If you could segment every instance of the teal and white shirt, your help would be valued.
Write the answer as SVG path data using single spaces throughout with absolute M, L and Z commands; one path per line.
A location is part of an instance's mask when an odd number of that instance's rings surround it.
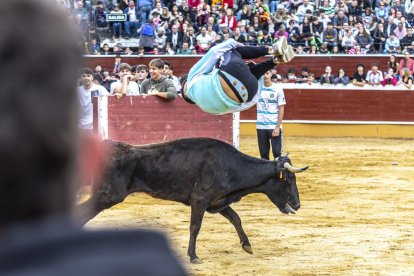
M 268 87 L 262 86 L 259 94 L 259 98 L 257 104 L 257 118 L 256 129 L 274 129 L 277 124 L 279 113 L 279 106 L 286 105 L 286 102 L 283 90 L 276 84 L 272 82 L 272 85 Z

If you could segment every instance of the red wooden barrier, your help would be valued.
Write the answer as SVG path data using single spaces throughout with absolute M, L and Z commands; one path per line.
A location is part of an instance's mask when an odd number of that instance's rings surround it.
M 187 103 L 179 97 L 173 101 L 168 101 L 155 96 L 149 96 L 145 98 L 141 96 L 129 96 L 125 97 L 120 100 L 116 100 L 115 97 L 110 96 L 108 97 L 95 98 L 94 107 L 94 127 L 100 134 L 102 138 L 113 140 L 126 142 L 132 144 L 144 144 L 174 140 L 179 138 L 192 137 L 207 137 L 219 139 L 238 146 L 238 121 L 236 121 L 237 128 L 233 129 L 233 114 L 216 116 L 208 114 L 204 112 L 196 106 Z
M 402 87 L 368 87 L 360 88 L 352 85 L 344 86 L 340 85 L 336 86 L 322 85 L 314 84 L 310 86 L 306 84 L 280 84 L 284 89 L 287 105 L 284 119 L 289 120 L 317 120 L 340 121 L 371 121 L 406 122 L 414 122 L 414 91 L 410 91 Z M 241 113 L 241 120 L 256 120 L 256 108 L 254 107 Z

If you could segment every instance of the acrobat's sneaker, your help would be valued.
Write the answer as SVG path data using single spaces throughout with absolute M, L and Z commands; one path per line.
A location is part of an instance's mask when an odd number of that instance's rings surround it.
M 276 56 L 282 56 L 285 51 L 288 45 L 288 44 L 287 40 L 285 36 L 280 36 L 277 41 L 272 45 L 273 51 L 273 55 Z
M 285 50 L 281 56 L 274 56 L 274 58 L 273 59 L 275 64 L 284 63 L 286 63 L 290 61 L 294 58 L 295 54 L 293 49 L 291 45 L 288 45 Z

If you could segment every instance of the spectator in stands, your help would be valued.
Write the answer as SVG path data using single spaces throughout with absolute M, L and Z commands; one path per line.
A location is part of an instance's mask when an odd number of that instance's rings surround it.
M 356 40 L 356 41 L 361 48 L 363 52 L 367 52 L 374 43 L 374 41 L 373 39 L 362 24 L 358 28 L 358 33 L 355 38 Z
M 83 20 L 81 14 L 77 14 L 75 17 L 75 25 L 79 31 L 82 37 L 82 43 L 86 43 L 88 35 L 89 30 L 89 26 L 87 22 L 88 21 Z
M 97 7 L 95 9 L 94 13 L 95 23 L 97 27 L 102 28 L 106 27 L 108 26 L 108 22 L 106 20 L 107 11 L 105 7 L 104 6 L 102 1 L 98 1 L 97 3 Z
M 394 5 L 392 7 L 397 13 L 398 11 L 402 13 L 405 13 L 405 7 L 402 5 L 400 0 L 394 0 Z
M 300 74 L 298 75 L 296 79 L 296 83 L 307 83 L 309 78 L 309 71 L 308 67 L 303 67 L 301 70 Z
M 189 49 L 189 45 L 188 42 L 183 42 L 182 47 L 179 49 L 178 50 L 176 54 L 181 55 L 191 55 L 193 54 L 191 49 Z
M 299 32 L 301 36 L 302 36 L 307 33 L 314 33 L 312 27 L 312 25 L 310 21 L 309 17 L 304 17 L 302 23 L 299 24 Z
M 330 21 L 327 25 L 327 29 L 323 32 L 322 36 L 323 42 L 329 43 L 328 44 L 329 48 L 331 48 L 336 45 L 337 45 L 338 32 L 337 31 L 333 26 L 333 25 Z
M 383 86 L 387 85 L 391 85 L 395 86 L 397 84 L 398 80 L 398 79 L 394 72 L 392 68 L 389 68 L 387 72 L 385 74 L 382 82 L 381 82 Z
M 161 48 L 161 49 L 165 48 L 167 40 L 167 35 L 166 37 L 164 29 L 163 27 L 159 27 L 157 31 L 155 36 L 154 43 L 154 47 Z
M 345 85 L 349 84 L 350 80 L 350 79 L 346 74 L 344 69 L 342 68 L 340 68 L 338 74 L 338 76 L 334 78 L 333 84 L 338 85 L 336 84 L 341 84 Z
M 112 39 L 114 40 L 117 38 L 121 38 L 122 32 L 122 22 L 112 22 Z M 120 9 L 119 4 L 117 4 L 113 7 L 115 8 L 109 13 L 112 14 L 123 14 L 123 13 Z
M 179 80 L 178 77 L 175 76 L 173 72 L 173 68 L 171 64 L 167 61 L 164 60 L 164 66 L 162 74 L 172 81 L 177 92 L 177 93 L 181 93 L 181 85 Z
M 203 0 L 200 0 L 199 4 L 197 6 L 197 22 L 198 26 L 202 26 L 208 23 L 208 19 L 210 16 L 211 9 L 210 5 Z
M 414 51 L 414 40 L 413 29 L 412 27 L 408 27 L 407 30 L 407 35 L 404 37 L 402 39 L 400 43 L 401 46 L 404 51 L 408 51 L 411 53 L 413 53 Z
M 322 4 L 319 8 L 320 11 L 324 11 L 323 12 L 330 20 L 334 17 L 335 13 L 334 7 L 331 5 L 329 0 L 323 0 Z
M 337 15 L 334 16 L 333 21 L 333 25 L 336 30 L 339 31 L 343 28 L 344 24 L 348 24 L 348 18 L 341 9 L 340 11 L 338 11 Z
M 287 75 L 285 77 L 286 82 L 292 82 L 292 83 L 296 82 L 297 78 L 296 74 L 295 69 L 291 68 L 289 70 L 288 68 Z
M 148 78 L 148 67 L 144 64 L 138 64 L 140 65 L 133 66 L 131 72 L 134 76 L 132 80 L 137 83 L 140 93 L 141 95 L 141 87 L 144 80 Z
M 330 66 L 326 66 L 325 71 L 325 72 L 320 78 L 320 84 L 333 84 L 335 76 L 332 74 L 332 68 Z
M 279 27 L 278 31 L 274 33 L 274 38 L 277 39 L 282 36 L 286 37 L 287 40 L 289 36 L 289 35 L 287 31 L 286 30 L 285 26 L 282 23 Z
M 384 25 L 381 23 L 379 23 L 376 30 L 374 30 L 373 34 L 374 44 L 376 49 L 379 53 L 383 53 L 385 49 L 385 44 L 388 37 L 388 36 L 384 29 Z
M 271 75 L 272 82 L 281 82 L 282 80 L 282 76 L 279 74 L 278 73 L 276 67 L 275 67 L 271 69 L 271 71 L 272 77 Z
M 169 23 L 172 18 L 172 14 L 169 10 L 168 7 L 164 7 L 163 6 L 162 11 L 160 15 L 160 23 L 161 25 L 165 22 Z M 178 13 L 177 16 L 178 18 Z
M 78 125 L 80 129 L 92 135 L 93 127 L 93 98 L 96 96 L 103 96 L 108 95 L 107 90 L 103 86 L 94 84 L 93 81 L 93 70 L 89 68 L 84 68 L 81 72 L 80 78 L 81 80 L 81 86 L 77 87 L 77 92 L 79 100 L 80 108 L 80 113 L 78 121 Z
M 356 17 L 358 17 L 362 16 L 362 9 L 357 0 L 352 0 L 351 2 L 347 4 L 348 8 L 348 15 L 352 15 Z
M 307 53 L 305 52 L 302 45 L 297 45 L 297 48 L 295 50 L 296 55 L 302 55 Z
M 400 46 L 400 41 L 399 39 L 395 37 L 394 33 L 391 33 L 389 39 L 388 37 L 385 43 L 385 48 L 384 53 L 390 53 L 390 48 L 392 47 L 394 49 Z
M 153 1 L 151 0 L 137 0 L 138 8 L 140 12 L 140 17 L 141 25 L 145 24 L 150 17 L 150 12 L 152 11 L 153 7 Z
M 325 30 L 327 27 L 327 25 L 330 21 L 331 23 L 331 18 L 329 18 L 326 14 L 325 10 L 323 9 L 319 9 L 319 18 L 318 16 L 319 21 L 323 24 L 323 29 Z
M 299 7 L 303 2 L 303 0 L 289 0 L 288 3 L 289 1 L 289 6 L 283 8 L 287 8 L 289 7 L 290 10 L 296 13 L 296 12 Z
M 182 46 L 183 40 L 182 34 L 180 33 L 178 29 L 180 27 L 177 25 L 173 25 L 171 29 L 172 30 L 168 35 L 167 33 L 167 38 L 166 42 L 170 44 L 170 45 L 174 51 L 178 50 Z
M 328 48 L 328 44 L 329 43 L 326 42 L 322 43 L 322 44 L 319 49 L 319 53 L 322 54 L 330 54 L 330 52 Z M 331 48 L 336 47 L 337 47 L 336 45 Z
M 324 27 L 322 22 L 320 22 L 318 17 L 317 16 L 313 16 L 311 19 L 312 21 L 311 26 L 313 31 L 315 35 L 320 37 L 322 34 L 324 30 Z
M 309 2 L 309 0 L 303 0 L 302 4 L 298 6 L 296 14 L 299 18 L 299 22 L 302 22 L 305 17 L 306 14 L 308 10 L 311 11 L 312 14 L 314 10 L 313 4 L 312 6 Z
M 194 33 L 194 29 L 191 27 L 189 27 L 183 37 L 183 43 L 186 42 L 188 43 L 188 48 L 191 50 L 195 49 L 196 45 L 197 45 L 197 41 L 196 37 Z
M 399 66 L 400 70 L 400 76 L 404 75 L 403 74 L 403 70 L 404 68 L 408 68 L 409 71 L 412 76 L 414 72 L 414 61 L 410 58 L 410 54 L 409 51 L 405 51 L 404 54 L 404 58 L 400 60 Z
M 84 6 L 84 5 L 83 1 L 77 1 L 76 3 L 76 7 L 73 12 L 73 15 L 75 19 L 79 14 L 80 16 L 82 21 L 85 21 L 87 24 L 89 21 L 89 16 L 88 11 Z
M 275 15 L 274 16 L 274 22 L 276 27 L 277 27 L 281 24 L 285 22 L 289 19 L 287 12 L 287 11 L 282 4 L 278 4 L 277 7 L 277 11 Z
M 407 0 L 404 2 L 405 8 L 405 12 L 407 16 L 407 19 L 412 20 L 414 16 L 414 1 L 408 0 Z
M 128 7 L 122 12 L 127 15 L 127 19 L 124 24 L 126 36 L 127 39 L 132 37 L 131 36 L 131 29 L 135 30 L 134 31 L 132 35 L 134 38 L 138 37 L 138 31 L 140 27 L 140 23 L 139 18 L 140 20 L 140 15 L 138 7 L 135 6 L 135 2 L 131 0 L 130 2 L 129 0 Z
M 140 93 L 137 83 L 133 81 L 134 77 L 132 74 L 131 69 L 132 69 L 130 65 L 126 63 L 121 63 L 118 67 L 118 74 L 119 78 L 120 79 L 115 82 L 111 83 L 110 89 L 110 93 L 115 95 L 117 99 L 119 99 L 124 96 L 127 95 L 139 95 Z
M 110 52 L 110 48 L 108 44 L 106 43 L 105 43 L 102 48 L 101 53 L 101 55 L 112 55 L 113 53 L 114 52 Z
M 397 26 L 394 22 L 394 18 L 393 16 L 389 16 L 387 22 L 384 26 L 384 28 L 388 36 L 392 33 L 394 32 L 394 31 L 397 27 Z
M 358 64 L 356 67 L 357 71 L 354 73 L 353 77 L 353 81 L 352 83 L 357 86 L 363 87 L 366 83 L 366 75 L 364 71 L 365 67 L 363 64 Z
M 374 62 L 371 66 L 371 70 L 368 71 L 366 75 L 366 78 L 367 84 L 374 86 L 375 85 L 380 85 L 383 79 L 383 73 L 379 70 L 378 69 L 378 65 L 375 63 Z
M 405 36 L 406 36 L 407 32 L 406 28 L 404 28 L 406 27 L 402 25 L 404 24 L 400 22 L 397 24 L 397 28 L 394 31 L 394 33 L 397 39 L 400 40 Z
M 409 89 L 411 89 L 413 84 L 413 81 L 412 74 L 409 69 L 410 68 L 403 68 L 402 71 L 401 77 L 399 81 L 398 80 L 398 84 L 402 85 Z
M 207 34 L 207 30 L 206 27 L 201 27 L 201 29 L 200 34 L 196 37 L 197 43 L 196 47 L 199 53 L 206 53 L 211 46 L 212 40 L 212 38 Z
M 388 8 L 385 7 L 385 2 L 383 1 L 381 1 L 379 7 L 376 7 L 376 15 L 378 19 L 384 19 L 384 20 L 388 18 L 389 14 L 389 12 Z
M 139 46 L 142 47 L 148 51 L 152 50 L 154 48 L 155 34 L 156 34 L 155 27 L 152 21 L 152 19 L 148 19 L 146 23 L 142 26 L 141 31 L 139 43 Z
M 143 81 L 141 88 L 141 93 L 144 94 L 154 95 L 163 98 L 171 100 L 175 99 L 177 96 L 177 92 L 173 82 L 166 77 L 162 75 L 164 68 L 164 62 L 160 59 L 154 59 L 150 61 L 149 66 L 150 78 Z
M 99 43 L 97 43 L 96 39 L 92 39 L 88 44 L 88 54 L 91 55 L 99 55 L 100 53 L 100 47 Z
M 393 73 L 395 74 L 399 74 L 400 70 L 399 64 L 396 60 L 396 59 L 395 55 L 390 55 L 389 60 L 387 63 L 387 68 L 389 69 L 393 69 Z
M 339 0 L 337 3 L 337 4 L 334 9 L 335 9 L 335 13 L 339 13 L 337 12 L 341 11 L 345 14 L 348 14 L 348 7 L 345 3 L 345 1 L 341 0 Z

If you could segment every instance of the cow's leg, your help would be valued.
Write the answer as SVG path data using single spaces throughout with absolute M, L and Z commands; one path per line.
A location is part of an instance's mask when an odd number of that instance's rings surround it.
M 191 210 L 190 233 L 190 237 L 188 251 L 188 255 L 190 258 L 190 262 L 195 264 L 199 264 L 203 262 L 197 257 L 196 253 L 196 242 L 197 236 L 200 230 L 204 214 L 206 210 L 207 206 L 207 205 L 204 201 L 200 200 L 197 200 L 193 201 L 192 199 L 191 206 Z
M 83 202 L 76 207 L 76 215 L 81 224 L 83 225 L 100 213 L 102 210 L 108 209 L 117 204 L 123 202 L 129 193 L 127 190 L 126 185 L 121 185 L 121 183 L 118 183 L 117 187 L 108 183 L 106 183 L 101 186 L 92 189 L 91 194 L 89 199 Z
M 253 252 L 249 241 L 247 236 L 242 227 L 241 220 L 237 213 L 229 206 L 226 208 L 219 212 L 222 215 L 230 221 L 234 226 L 237 232 L 240 239 L 240 242 L 242 246 L 243 250 L 251 254 L 253 254 Z

